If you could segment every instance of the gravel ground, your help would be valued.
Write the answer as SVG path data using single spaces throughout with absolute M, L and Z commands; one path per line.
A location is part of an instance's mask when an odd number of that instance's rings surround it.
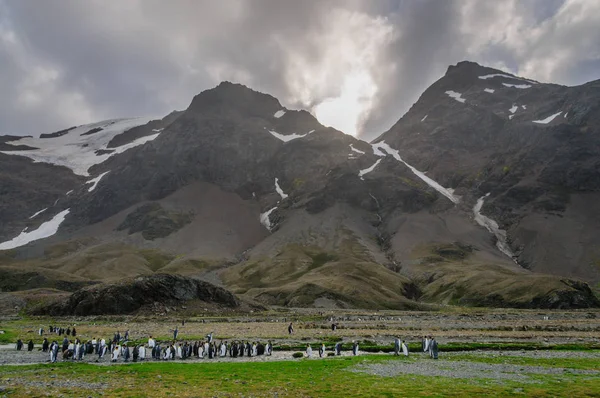
M 600 351 L 554 351 L 550 350 L 528 351 L 472 351 L 467 354 L 484 357 L 522 357 L 546 359 L 559 359 L 582 358 L 600 359 Z M 445 357 L 462 356 L 468 353 L 465 352 L 449 352 L 440 354 Z
M 499 381 L 507 380 L 528 383 L 534 383 L 539 382 L 532 378 L 533 375 L 554 375 L 559 378 L 566 373 L 568 374 L 587 375 L 595 378 L 600 377 L 600 371 L 557 368 L 521 365 L 501 364 L 490 364 L 466 361 L 431 360 L 427 358 L 407 361 L 390 361 L 382 363 L 376 363 L 362 364 L 355 367 L 350 371 L 388 377 L 392 377 L 402 374 L 407 374 L 425 376 L 440 376 L 454 378 L 470 379 L 474 378 L 491 379 Z
M 13 345 L 7 346 L 0 346 L 0 365 L 21 365 L 49 363 L 49 353 L 44 353 L 37 349 L 37 348 L 30 352 L 26 351 L 16 351 Z M 261 355 L 263 356 L 249 357 L 245 356 L 236 358 L 224 357 L 225 358 L 205 359 L 168 360 L 170 362 L 193 363 L 212 362 L 259 362 L 272 361 L 293 360 L 292 354 L 298 351 L 274 351 L 271 356 Z M 102 365 L 116 365 L 124 363 L 123 358 L 115 363 L 110 362 L 108 353 L 102 360 L 98 361 L 98 355 L 89 355 L 84 357 L 82 361 L 71 361 L 78 362 Z M 318 349 L 315 345 L 313 348 L 313 355 L 312 360 L 319 360 Z M 351 352 L 345 350 L 341 356 L 352 356 Z M 145 360 L 145 362 L 163 362 L 161 361 L 156 361 L 150 358 Z M 59 354 L 59 362 L 63 362 L 61 354 Z M 148 355 L 151 353 L 147 350 Z

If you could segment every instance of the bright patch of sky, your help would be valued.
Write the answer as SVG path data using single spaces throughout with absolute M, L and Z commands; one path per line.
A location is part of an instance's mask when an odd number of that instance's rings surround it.
M 292 102 L 297 102 L 306 107 L 310 107 L 311 111 L 322 124 L 333 127 L 347 134 L 355 136 L 359 133 L 372 110 L 376 107 L 376 95 L 385 83 L 381 78 L 392 71 L 396 66 L 382 61 L 387 47 L 397 36 L 394 26 L 388 18 L 336 7 L 332 7 L 327 17 L 326 29 L 316 34 L 306 34 L 307 44 L 313 48 L 327 50 L 319 52 L 319 57 L 315 58 L 312 52 L 299 52 L 286 42 L 282 42 L 281 49 L 288 57 L 285 76 Z

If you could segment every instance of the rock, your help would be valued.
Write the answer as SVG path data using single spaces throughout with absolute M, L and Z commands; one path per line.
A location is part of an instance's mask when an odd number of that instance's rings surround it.
M 200 300 L 221 305 L 232 308 L 238 307 L 240 303 L 236 297 L 229 291 L 206 282 L 182 276 L 165 274 L 152 274 L 154 275 L 131 278 L 115 284 L 109 283 L 96 285 L 78 290 L 67 298 L 61 301 L 33 309 L 32 314 L 61 315 L 91 315 L 114 314 L 125 314 L 134 312 L 144 306 L 152 306 L 154 302 L 171 303 L 178 303 L 193 300 Z

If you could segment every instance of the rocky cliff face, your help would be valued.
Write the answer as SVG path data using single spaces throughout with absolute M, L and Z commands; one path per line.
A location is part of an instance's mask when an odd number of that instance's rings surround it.
M 0 166 L 20 162 L 23 177 L 10 171 L 5 178 L 33 181 L 45 170 L 55 170 L 58 183 L 33 189 L 9 189 L 0 198 L 0 208 L 23 202 L 23 210 L 0 227 L 4 243 L 18 234 L 0 260 L 0 267 L 53 269 L 55 278 L 67 280 L 66 275 L 104 280 L 159 272 L 180 273 L 224 284 L 238 294 L 273 305 L 396 308 L 423 308 L 436 302 L 526 307 L 581 307 L 599 305 L 588 285 L 558 276 L 577 277 L 595 283 L 600 280 L 599 237 L 593 232 L 600 223 L 599 85 L 596 81 L 575 88 L 543 84 L 464 61 L 449 68 L 445 76 L 431 86 L 398 123 L 370 144 L 319 124 L 309 112 L 284 109 L 276 98 L 227 81 L 196 96 L 187 109 L 157 120 L 124 119 L 77 127 L 46 138 L 3 139 Z M 24 216 L 43 204 L 48 207 L 31 226 Z M 41 225 L 49 237 L 23 246 Z M 69 190 L 52 203 L 55 189 Z

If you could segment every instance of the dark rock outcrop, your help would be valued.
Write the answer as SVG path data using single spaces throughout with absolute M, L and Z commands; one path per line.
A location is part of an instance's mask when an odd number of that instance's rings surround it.
M 229 308 L 237 308 L 240 304 L 239 300 L 230 292 L 224 289 L 203 281 L 177 275 L 163 274 L 155 274 L 150 276 L 143 276 L 113 284 L 109 283 L 97 285 L 81 289 L 73 293 L 68 299 L 44 306 L 37 307 L 32 310 L 32 314 L 57 316 L 64 315 L 86 315 L 127 314 L 132 313 L 146 306 L 150 306 L 157 302 L 166 305 L 179 305 L 191 300 L 199 300 Z

